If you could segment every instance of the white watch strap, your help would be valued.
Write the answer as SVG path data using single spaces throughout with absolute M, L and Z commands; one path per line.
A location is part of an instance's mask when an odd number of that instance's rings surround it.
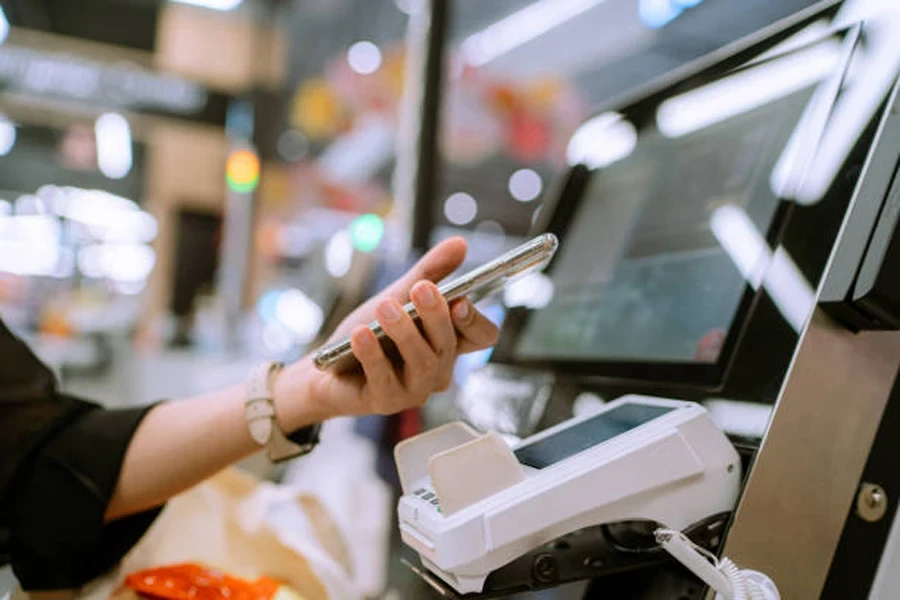
M 297 456 L 308 452 L 309 448 L 296 444 L 286 437 L 278 424 L 276 411 L 272 398 L 272 384 L 275 376 L 282 367 L 282 363 L 272 362 L 267 362 L 254 367 L 250 372 L 247 383 L 247 398 L 245 404 L 245 416 L 251 436 L 260 446 L 265 446 L 270 460 L 276 462 Z

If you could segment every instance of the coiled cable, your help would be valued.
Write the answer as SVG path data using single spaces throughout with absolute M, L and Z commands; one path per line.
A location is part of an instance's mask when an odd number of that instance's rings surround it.
M 705 582 L 719 594 L 718 598 L 729 600 L 780 600 L 780 594 L 772 581 L 762 573 L 750 570 L 742 570 L 729 558 L 719 558 L 707 550 L 695 544 L 680 531 L 669 529 L 658 529 L 654 532 L 658 543 L 677 560 Z

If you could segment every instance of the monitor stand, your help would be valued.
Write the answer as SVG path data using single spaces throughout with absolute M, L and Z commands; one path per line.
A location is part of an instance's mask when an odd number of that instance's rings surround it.
M 859 481 L 900 366 L 900 331 L 863 331 L 855 333 L 836 323 L 820 309 L 816 309 L 801 339 L 779 397 L 767 433 L 751 469 L 722 553 L 739 564 L 764 572 L 776 581 L 782 596 L 794 600 L 819 599 L 848 514 L 858 494 Z

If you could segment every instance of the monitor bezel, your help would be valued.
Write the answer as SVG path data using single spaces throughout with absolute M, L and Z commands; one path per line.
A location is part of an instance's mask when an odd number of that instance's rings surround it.
M 716 363 L 684 362 L 616 359 L 588 360 L 524 358 L 516 355 L 515 346 L 531 311 L 527 309 L 513 308 L 508 311 L 490 362 L 552 372 L 589 384 L 662 386 L 671 389 L 687 389 L 709 392 L 722 391 L 737 354 L 736 350 L 745 335 L 755 308 L 765 292 L 761 288 L 755 291 L 746 284 Z M 599 112 L 613 111 L 623 114 L 642 129 L 644 122 L 655 114 L 655 108 L 665 99 L 720 77 L 747 63 L 812 23 L 834 15 L 841 2 L 824 2 L 779 22 L 751 36 L 695 61 L 633 93 L 614 100 Z M 589 186 L 591 178 L 603 171 L 576 164 L 565 175 L 553 205 L 544 207 L 532 233 L 552 232 L 565 243 L 565 235 Z M 793 203 L 780 200 L 765 238 L 771 247 L 777 244 L 790 219 Z M 856 36 L 854 43 L 859 41 L 859 24 L 854 24 L 831 29 L 811 44 L 840 31 Z M 852 52 L 844 57 L 841 70 L 846 71 Z M 558 259 L 559 252 L 546 269 L 551 273 Z

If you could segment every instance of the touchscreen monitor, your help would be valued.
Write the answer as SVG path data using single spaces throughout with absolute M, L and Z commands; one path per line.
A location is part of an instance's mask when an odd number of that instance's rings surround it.
M 543 306 L 515 311 L 507 320 L 494 360 L 616 378 L 713 383 L 720 379 L 754 302 L 765 292 L 794 331 L 800 331 L 814 304 L 814 284 L 779 244 L 794 205 L 814 205 L 827 191 L 827 186 L 809 186 L 810 181 L 838 181 L 843 172 L 818 170 L 814 158 L 841 115 L 835 112 L 843 98 L 851 97 L 869 69 L 858 25 L 835 28 L 820 22 L 788 39 L 741 52 L 710 62 L 610 108 L 583 127 L 580 141 L 584 175 L 563 196 L 545 223 L 561 239 L 561 247 L 540 286 L 547 300 Z M 852 141 L 862 136 L 866 120 L 857 118 L 858 128 L 843 137 Z M 839 148 L 847 158 L 852 142 Z

